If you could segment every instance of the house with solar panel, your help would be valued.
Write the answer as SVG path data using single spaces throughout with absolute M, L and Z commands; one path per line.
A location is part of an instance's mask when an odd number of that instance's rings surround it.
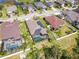
M 1 51 L 7 51 L 15 49 L 21 46 L 22 42 L 22 38 L 20 34 L 19 25 L 19 23 L 17 22 L 10 22 L 12 23 L 8 22 L 3 22 L 5 23 L 1 23 L 0 26 L 0 40 L 1 44 L 0 42 L 1 46 L 1 49 L 0 47 Z
M 29 19 L 31 20 L 27 20 L 26 22 L 30 33 L 32 37 L 34 42 L 37 42 L 43 40 L 43 39 L 47 39 L 48 38 L 48 34 L 47 33 L 45 28 L 44 30 L 44 28 L 40 21 L 38 20 Z

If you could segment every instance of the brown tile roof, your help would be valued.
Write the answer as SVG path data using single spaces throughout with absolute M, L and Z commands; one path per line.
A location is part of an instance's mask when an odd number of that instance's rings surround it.
M 50 25 L 56 29 L 60 27 L 59 26 L 64 24 L 64 21 L 55 16 L 48 16 L 44 18 L 46 19 L 45 20 L 50 24 L 52 24 Z
M 4 22 L 6 23 L 2 23 L 0 29 L 0 39 L 5 39 L 12 38 L 16 39 L 20 38 L 19 23 L 18 22 L 14 22 L 10 23 L 11 22 Z

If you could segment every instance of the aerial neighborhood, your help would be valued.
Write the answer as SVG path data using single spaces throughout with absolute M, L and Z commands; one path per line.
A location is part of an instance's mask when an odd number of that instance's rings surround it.
M 79 1 L 77 0 L 0 0 L 0 59 L 79 59 Z

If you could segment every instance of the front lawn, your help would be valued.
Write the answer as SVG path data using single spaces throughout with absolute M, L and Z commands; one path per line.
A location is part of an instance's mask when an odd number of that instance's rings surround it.
M 22 10 L 21 6 L 17 6 L 17 9 L 18 15 L 22 15 L 23 14 L 23 10 Z

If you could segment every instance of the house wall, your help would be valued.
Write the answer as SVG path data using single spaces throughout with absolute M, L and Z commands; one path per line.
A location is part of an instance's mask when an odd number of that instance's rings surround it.
M 8 51 L 9 50 L 19 48 L 17 47 L 21 46 L 22 42 L 21 39 L 17 40 L 13 39 L 15 40 L 11 39 L 6 39 L 8 40 L 3 40 L 3 51 Z
M 0 41 L 0 50 L 1 52 L 2 45 L 2 41 Z

